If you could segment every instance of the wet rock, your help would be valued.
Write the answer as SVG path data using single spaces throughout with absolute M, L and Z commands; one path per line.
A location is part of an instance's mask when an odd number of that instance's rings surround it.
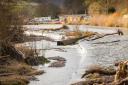
M 125 78 L 119 81 L 113 83 L 113 85 L 128 85 L 128 77 Z
M 33 81 L 39 81 L 36 77 L 32 76 L 26 76 L 27 79 Z
M 94 79 L 88 79 L 85 81 L 86 85 L 92 85 L 96 83 L 98 84 L 102 84 L 103 83 L 103 79 L 101 78 L 96 78 Z
M 115 60 L 114 65 L 117 66 L 124 61 L 116 61 Z
M 90 85 L 95 83 L 99 83 L 98 84 L 103 83 L 112 83 L 110 82 L 114 81 L 114 76 L 105 76 L 95 73 L 93 74 L 88 74 L 86 77 L 86 82 Z M 97 85 L 97 84 L 96 84 L 96 85 Z
M 102 82 L 103 81 L 102 78 L 97 78 L 95 79 L 88 79 L 84 81 L 80 81 L 76 83 L 70 85 L 99 85 L 99 84 L 103 85 Z
M 81 77 L 85 79 L 84 83 L 86 83 L 82 85 L 118 85 L 116 84 L 112 84 L 112 82 L 113 82 L 115 77 L 116 71 L 113 66 L 107 67 L 102 67 L 98 65 L 95 65 L 91 66 L 87 69 L 89 70 L 86 70 L 85 74 Z
M 114 76 L 104 76 L 104 83 L 110 83 L 114 81 Z
M 54 62 L 49 65 L 49 67 L 64 67 L 66 62 L 66 59 L 59 56 L 54 56 L 56 57 L 50 57 L 47 59 L 52 60 L 56 60 Z
M 60 49 L 56 49 L 56 51 L 63 52 L 68 52 L 66 50 Z
M 82 81 L 78 82 L 70 85 L 87 85 L 86 82 L 87 81 Z
M 51 64 L 49 67 L 64 67 L 65 65 L 65 61 L 56 61 L 52 63 Z
M 57 41 L 57 45 L 59 46 L 68 45 L 72 45 L 76 43 L 79 39 L 75 38 L 76 39 L 70 39 L 61 41 Z
M 118 63 L 117 61 L 115 66 L 118 66 L 118 68 L 119 69 L 115 70 L 114 67 L 110 66 L 111 67 L 106 67 L 94 66 L 90 67 L 82 77 L 83 78 L 85 79 L 84 83 L 87 83 L 82 85 L 128 85 L 127 69 L 127 65 L 128 61 L 119 61 Z
M 98 74 L 107 75 L 112 75 L 116 74 L 116 70 L 111 67 L 107 67 L 105 68 L 97 65 L 96 67 L 96 65 L 91 67 L 87 70 L 86 71 L 85 73 L 82 77 L 82 78 L 89 74 L 100 73 Z
M 26 63 L 33 66 L 37 66 L 41 64 L 43 65 L 44 64 L 49 62 L 46 58 L 42 56 L 37 56 L 39 57 L 27 57 L 25 60 Z
M 93 73 L 95 74 L 90 74 L 86 75 L 86 78 L 91 78 L 92 79 L 96 78 L 100 78 L 100 74 L 98 73 Z
M 59 56 L 54 56 L 56 57 L 50 57 L 46 59 L 53 60 L 62 61 L 66 61 L 66 59 Z

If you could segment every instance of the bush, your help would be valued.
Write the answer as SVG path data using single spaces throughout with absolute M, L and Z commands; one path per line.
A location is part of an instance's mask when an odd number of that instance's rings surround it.
M 32 48 L 21 45 L 19 47 L 17 43 L 16 48 L 22 52 L 25 56 L 26 57 L 30 57 L 31 55 L 31 57 L 35 55 L 35 49 L 30 49 Z

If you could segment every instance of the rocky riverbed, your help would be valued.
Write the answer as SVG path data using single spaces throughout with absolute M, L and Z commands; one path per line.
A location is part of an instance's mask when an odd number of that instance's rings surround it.
M 41 69 L 45 70 L 46 73 L 44 75 L 38 76 L 36 77 L 40 80 L 38 81 L 32 81 L 31 80 L 30 85 L 51 85 L 69 85 L 74 83 L 78 81 L 83 81 L 86 79 L 81 78 L 85 72 L 90 66 L 95 65 L 99 65 L 104 67 L 113 66 L 113 63 L 119 60 L 126 60 L 128 59 L 127 54 L 128 50 L 127 45 L 128 47 L 128 36 L 126 35 L 120 36 L 116 34 L 112 35 L 108 35 L 98 39 L 95 39 L 87 41 L 86 39 L 79 40 L 75 45 L 59 46 L 57 46 L 55 42 L 50 42 L 43 43 L 46 41 L 40 41 L 36 42 L 36 47 L 40 49 L 42 49 L 42 47 L 47 47 L 49 49 L 45 50 L 45 52 L 44 54 L 46 58 L 58 56 L 60 56 L 66 60 L 65 65 L 64 67 L 59 68 L 47 67 L 50 65 L 40 66 L 36 68 Z M 117 32 L 109 29 L 108 31 L 107 30 L 96 28 L 96 32 L 102 33 L 106 33 L 106 30 L 107 32 L 107 33 L 113 33 Z M 95 31 L 95 28 L 91 29 L 91 30 Z M 61 49 L 61 51 L 59 50 L 57 49 Z M 79 85 L 78 83 L 75 85 Z M 83 25 L 82 28 L 84 27 Z M 45 43 L 45 46 L 44 45 Z

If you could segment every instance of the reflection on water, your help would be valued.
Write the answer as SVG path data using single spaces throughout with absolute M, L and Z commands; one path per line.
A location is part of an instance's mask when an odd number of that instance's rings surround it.
M 25 45 L 31 47 L 31 48 L 39 50 L 39 56 L 43 56 L 41 55 L 45 56 L 45 50 L 54 48 L 58 45 L 54 42 L 53 42 L 45 40 L 40 40 L 42 41 L 36 41 L 30 42 L 26 42 Z
M 40 41 L 28 42 L 24 44 L 33 48 L 40 49 L 48 49 L 53 48 L 58 45 L 55 43 L 57 42 L 53 42 L 45 40 L 42 40 Z

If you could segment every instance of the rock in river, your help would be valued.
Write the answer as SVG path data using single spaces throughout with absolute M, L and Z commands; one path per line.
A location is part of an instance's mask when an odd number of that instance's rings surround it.
M 57 57 L 50 57 L 47 59 L 52 60 L 56 60 L 54 62 L 49 65 L 49 67 L 64 67 L 66 62 L 66 59 L 59 56 L 55 56 Z
M 64 67 L 65 65 L 65 61 L 56 61 L 52 63 L 51 64 L 49 67 Z
M 54 56 L 56 57 L 50 57 L 46 59 L 53 60 L 62 61 L 66 61 L 66 59 L 59 56 Z

